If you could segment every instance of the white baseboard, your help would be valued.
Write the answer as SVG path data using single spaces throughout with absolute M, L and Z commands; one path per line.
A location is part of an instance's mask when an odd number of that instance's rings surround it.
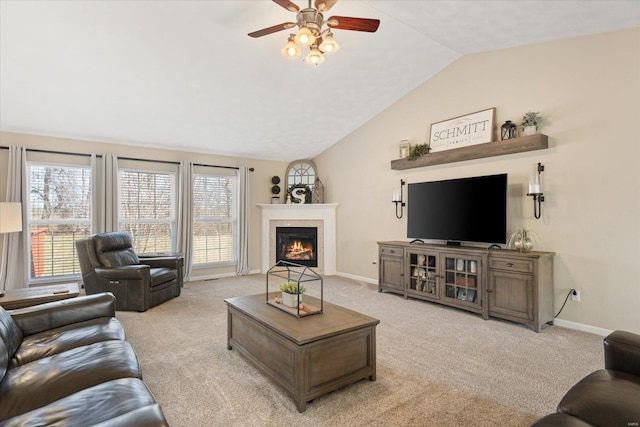
M 229 272 L 225 273 L 213 274 L 201 276 L 191 276 L 187 282 L 203 281 L 221 278 L 230 277 L 234 277 L 238 275 L 234 272 Z M 260 274 L 260 269 L 250 270 L 248 274 Z
M 606 329 L 593 326 L 565 320 L 557 318 L 553 320 L 553 325 L 581 331 L 591 333 L 602 336 L 606 336 L 613 332 L 613 330 Z
M 342 277 L 348 278 L 354 280 L 360 281 L 376 285 L 378 285 L 378 281 L 376 279 L 372 279 L 367 277 L 359 276 L 341 272 L 336 272 L 336 275 Z

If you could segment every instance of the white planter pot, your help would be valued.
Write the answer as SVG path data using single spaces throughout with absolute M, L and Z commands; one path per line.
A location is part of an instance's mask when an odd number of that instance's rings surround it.
M 282 301 L 284 305 L 294 308 L 298 308 L 298 295 L 294 294 L 290 294 L 283 292 L 282 293 Z M 302 302 L 302 295 L 303 294 L 299 295 L 299 301 Z
M 537 127 L 535 126 L 525 126 L 524 129 L 524 135 L 533 135 L 537 133 Z

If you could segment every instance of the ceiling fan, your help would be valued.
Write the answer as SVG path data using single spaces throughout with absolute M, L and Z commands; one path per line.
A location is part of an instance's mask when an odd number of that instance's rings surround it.
M 256 38 L 298 26 L 297 34 L 291 34 L 281 53 L 286 57 L 299 57 L 302 53 L 301 47 L 309 47 L 310 51 L 304 60 L 310 64 L 317 65 L 325 61 L 323 54 L 337 51 L 339 47 L 334 38 L 331 29 L 337 29 L 368 32 L 376 32 L 381 22 L 377 19 L 373 19 L 338 16 L 332 16 L 325 20 L 323 14 L 334 6 L 337 0 L 315 0 L 315 8 L 311 6 L 312 1 L 308 0 L 308 8 L 300 9 L 296 4 L 289 0 L 271 0 L 289 11 L 296 13 L 296 22 L 287 22 L 249 33 L 249 36 Z M 328 27 L 323 30 L 324 24 Z

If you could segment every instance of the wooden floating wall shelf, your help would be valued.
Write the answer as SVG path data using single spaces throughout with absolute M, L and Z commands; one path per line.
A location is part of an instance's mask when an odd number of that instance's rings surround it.
M 464 147 L 432 153 L 422 156 L 416 160 L 398 159 L 391 161 L 391 170 L 401 170 L 456 162 L 490 157 L 544 149 L 548 149 L 548 136 L 543 134 L 536 134 L 527 136 Z

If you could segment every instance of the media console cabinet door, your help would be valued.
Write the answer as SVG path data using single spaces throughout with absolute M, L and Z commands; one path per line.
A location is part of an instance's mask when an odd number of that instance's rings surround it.
M 404 249 L 392 246 L 381 246 L 379 250 L 379 292 L 385 290 L 401 294 L 404 294 L 403 271 L 404 267 L 403 256 L 403 250 Z

